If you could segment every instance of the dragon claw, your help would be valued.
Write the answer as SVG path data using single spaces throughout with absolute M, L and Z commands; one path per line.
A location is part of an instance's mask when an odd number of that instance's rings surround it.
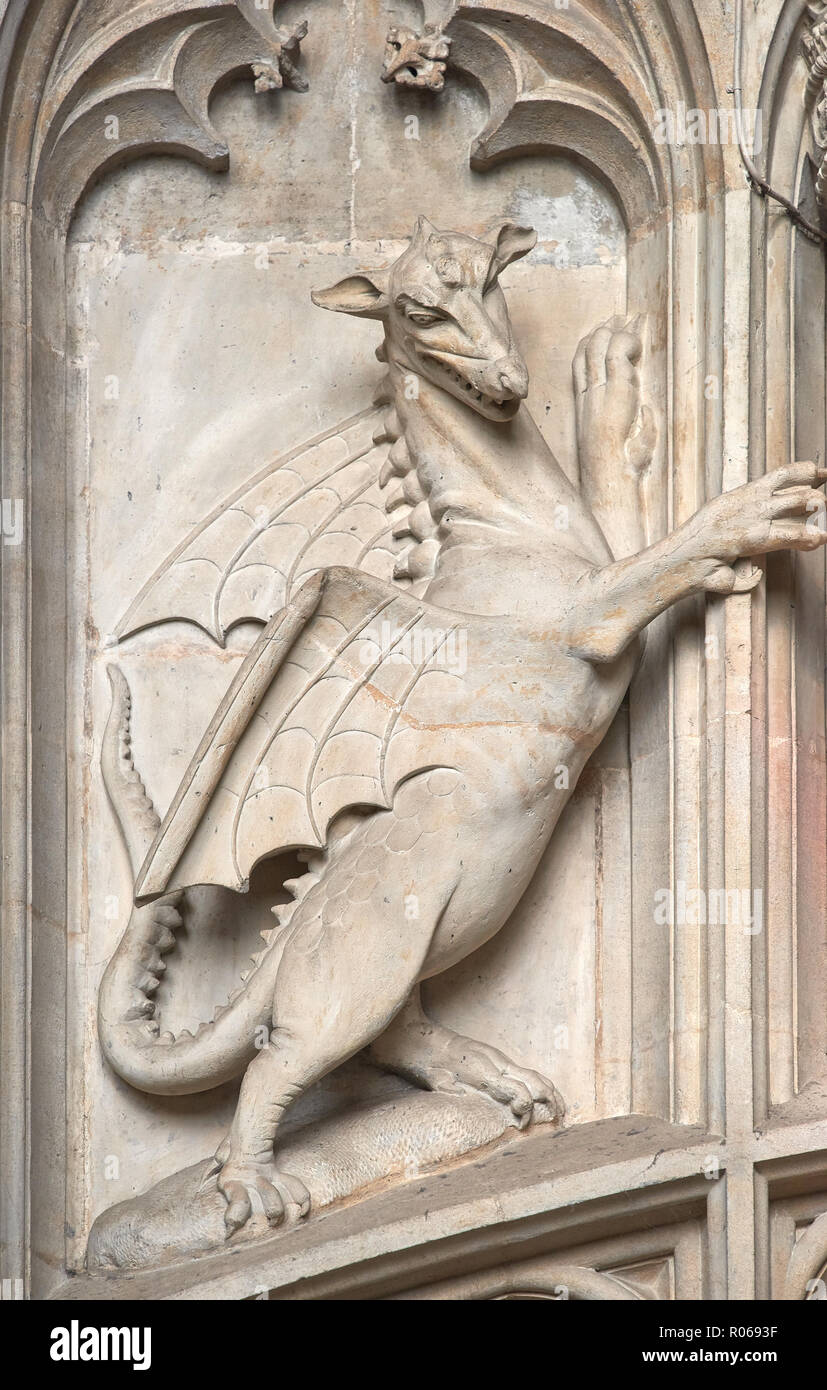
M 461 1094 L 476 1091 L 504 1108 L 511 1123 L 523 1130 L 533 1121 L 559 1123 L 565 1115 L 565 1102 L 551 1081 L 536 1071 L 516 1065 L 496 1048 L 435 1024 L 424 1015 L 417 998 L 398 1023 L 372 1046 L 370 1055 L 375 1064 L 402 1075 L 425 1089 L 454 1094 Z
M 535 1120 L 561 1120 L 565 1113 L 565 1103 L 553 1083 L 536 1071 L 516 1065 L 495 1049 L 482 1044 L 472 1044 L 464 1049 L 464 1056 L 456 1064 L 455 1073 L 465 1085 L 486 1095 L 507 1109 L 520 1129 L 524 1129 Z
M 259 1202 L 269 1226 L 275 1227 L 287 1222 L 291 1224 L 307 1215 L 310 1208 L 310 1194 L 299 1179 L 278 1169 L 274 1161 L 238 1160 L 229 1159 L 222 1167 L 218 1179 L 218 1187 L 227 1202 L 225 1225 L 228 1239 L 245 1225 L 251 1217 L 255 1198 Z

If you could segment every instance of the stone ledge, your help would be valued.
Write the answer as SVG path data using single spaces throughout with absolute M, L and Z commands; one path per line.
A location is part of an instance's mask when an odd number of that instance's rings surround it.
M 151 1270 L 109 1270 L 70 1279 L 52 1295 L 58 1300 L 203 1299 L 237 1300 L 252 1297 L 266 1288 L 276 1297 L 303 1298 L 336 1297 L 341 1280 L 350 1297 L 372 1297 L 378 1283 L 398 1288 L 421 1280 L 423 1254 L 426 1250 L 430 1277 L 438 1277 L 441 1268 L 463 1255 L 540 1238 L 559 1248 L 597 1229 L 620 1230 L 702 1212 L 711 1186 L 702 1169 L 708 1156 L 717 1156 L 723 1172 L 722 1141 L 698 1127 L 673 1125 L 650 1117 L 632 1116 L 585 1124 L 561 1132 L 546 1124 L 522 1133 L 513 1130 L 487 1149 L 414 1179 L 399 1177 L 382 1183 L 366 1195 L 328 1207 L 300 1225 Z
M 317 1214 L 349 1198 L 363 1199 L 370 1191 L 418 1176 L 470 1153 L 480 1154 L 513 1127 L 504 1108 L 479 1095 L 448 1095 L 410 1090 L 390 1100 L 338 1114 L 286 1134 L 278 1148 L 283 1171 L 299 1176 L 310 1192 L 312 1211 Z M 214 1160 L 209 1157 L 160 1181 L 146 1193 L 124 1201 L 100 1214 L 91 1230 L 87 1253 L 87 1267 L 92 1274 L 112 1268 L 132 1270 L 250 1244 L 272 1234 L 262 1213 L 255 1214 L 228 1244 L 224 1222 L 226 1203 L 217 1186 Z M 538 1119 L 548 1118 L 541 1106 Z M 286 1234 L 294 1220 L 278 1233 Z

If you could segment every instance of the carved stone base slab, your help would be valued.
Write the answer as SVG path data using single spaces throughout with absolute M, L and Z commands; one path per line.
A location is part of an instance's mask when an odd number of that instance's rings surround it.
M 436 1093 L 412 1092 L 371 1108 L 329 1118 L 285 1137 L 279 1152 L 285 1171 L 299 1175 L 311 1193 L 313 1213 L 382 1181 L 404 1179 L 492 1144 L 510 1129 L 505 1109 L 479 1096 L 447 1096 Z M 135 1269 L 203 1253 L 227 1245 L 224 1219 L 227 1207 L 213 1177 L 200 1189 L 214 1160 L 209 1158 L 169 1176 L 141 1196 L 116 1204 L 97 1219 L 90 1234 L 86 1261 L 90 1271 L 108 1268 Z M 231 1244 L 247 1243 L 271 1232 L 262 1214 L 255 1213 L 253 1219 L 232 1238 Z

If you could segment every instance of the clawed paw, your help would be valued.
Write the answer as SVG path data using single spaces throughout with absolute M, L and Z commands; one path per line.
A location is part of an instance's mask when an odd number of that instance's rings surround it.
M 644 320 L 640 314 L 627 318 L 616 316 L 598 327 L 580 342 L 573 364 L 578 443 L 581 464 L 605 469 L 609 460 L 623 461 L 634 474 L 641 475 L 650 465 L 656 448 L 658 431 L 653 411 L 643 402 L 639 366 L 643 352 Z
M 731 568 L 738 558 L 786 549 L 813 550 L 827 544 L 827 502 L 822 487 L 827 478 L 827 471 L 813 462 L 796 462 L 774 470 L 747 484 L 723 493 L 706 503 L 686 527 L 698 558 L 720 562 L 705 579 L 704 588 L 718 593 L 747 592 L 760 581 L 760 574 L 755 568 L 739 574 Z
M 246 1224 L 252 1213 L 255 1200 L 259 1201 L 269 1225 L 274 1227 L 291 1220 L 295 1221 L 307 1215 L 310 1207 L 310 1196 L 305 1186 L 299 1179 L 278 1169 L 274 1160 L 267 1162 L 248 1160 L 235 1162 L 231 1156 L 221 1169 L 218 1179 L 218 1187 L 227 1201 L 225 1224 L 228 1238 Z
M 552 1082 L 536 1071 L 516 1065 L 496 1049 L 482 1043 L 468 1041 L 456 1049 L 451 1071 L 457 1083 L 486 1095 L 507 1108 L 520 1129 L 524 1129 L 535 1119 L 543 1121 L 562 1120 L 565 1113 L 565 1102 Z

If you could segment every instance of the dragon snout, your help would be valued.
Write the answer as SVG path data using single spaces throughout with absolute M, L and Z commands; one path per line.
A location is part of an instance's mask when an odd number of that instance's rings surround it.
M 489 360 L 456 356 L 430 349 L 421 353 L 421 360 L 440 371 L 442 380 L 449 392 L 489 419 L 504 421 L 513 419 L 528 391 L 528 372 L 522 360 L 513 353 Z
M 527 398 L 529 382 L 527 369 L 522 360 L 514 356 L 501 359 L 495 364 L 492 371 L 492 375 L 496 391 L 521 400 Z

